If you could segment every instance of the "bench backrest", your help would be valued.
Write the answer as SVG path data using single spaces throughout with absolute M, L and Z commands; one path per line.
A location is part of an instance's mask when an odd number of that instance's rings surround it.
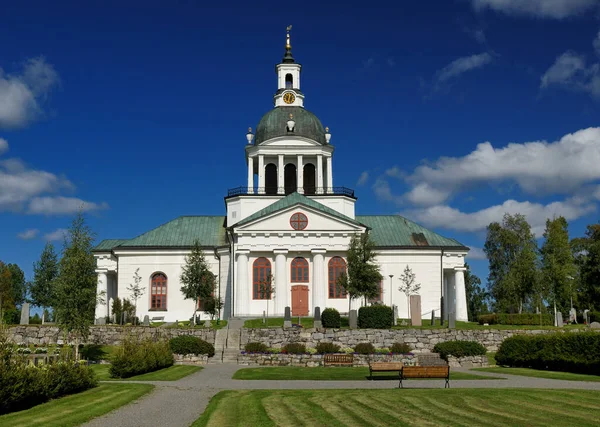
M 403 369 L 403 363 L 401 362 L 371 362 L 370 367 L 374 370 L 380 369 L 383 370 L 399 370 Z
M 327 363 L 352 363 L 353 361 L 353 355 L 351 354 L 326 354 L 324 357 L 324 362 Z
M 434 377 L 443 378 L 449 376 L 449 366 L 408 366 L 403 368 L 402 376 L 408 378 L 410 377 L 415 378 L 425 378 Z

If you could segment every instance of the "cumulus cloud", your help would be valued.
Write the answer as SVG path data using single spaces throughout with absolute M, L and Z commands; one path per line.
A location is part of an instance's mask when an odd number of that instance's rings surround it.
M 486 260 L 487 258 L 486 254 L 485 253 L 482 248 L 471 246 L 469 248 L 470 250 L 467 255 L 467 258 L 473 260 Z
M 7 74 L 0 67 L 0 128 L 16 128 L 24 126 L 34 120 L 42 114 L 42 104 L 53 88 L 59 84 L 59 77 L 53 66 L 47 63 L 43 57 L 39 57 L 27 60 L 19 74 Z
M 385 201 L 389 201 L 398 204 L 402 204 L 402 197 L 393 194 L 389 184 L 386 180 L 382 178 L 378 178 L 372 187 L 378 199 Z
M 543 90 L 552 86 L 557 86 L 578 91 L 587 92 L 594 96 L 600 96 L 600 64 L 595 63 L 588 66 L 584 55 L 569 51 L 559 56 L 546 72 L 542 75 L 540 86 Z M 598 41 L 598 49 L 600 49 L 600 41 Z
M 1 155 L 7 151 L 8 151 L 8 143 L 5 139 L 1 138 L 0 139 L 0 155 Z
M 367 182 L 369 178 L 369 172 L 367 171 L 363 171 L 360 176 L 357 182 L 357 185 L 360 186 L 365 185 Z
M 37 229 L 29 229 L 17 234 L 17 238 L 24 240 L 30 240 L 35 238 L 39 234 L 39 230 Z
M 28 213 L 33 214 L 58 215 L 71 214 L 81 209 L 84 212 L 95 211 L 109 208 L 107 203 L 97 203 L 89 202 L 73 197 L 55 196 L 57 197 L 44 196 L 46 197 L 35 197 L 29 202 Z
M 419 183 L 409 192 L 405 196 L 408 201 L 416 205 L 422 205 L 429 206 L 439 204 L 443 202 L 447 199 L 448 195 L 446 191 L 437 189 L 432 187 L 426 183 Z
M 599 5 L 598 0 L 471 0 L 472 3 L 476 10 L 489 9 L 507 14 L 529 16 L 540 18 L 562 19 L 573 16 L 579 15 Z
M 457 59 L 438 71 L 436 79 L 438 83 L 442 83 L 459 76 L 464 73 L 484 66 L 492 62 L 492 56 L 486 52 L 480 54 L 463 57 Z
M 50 241 L 55 241 L 64 240 L 65 236 L 67 235 L 68 231 L 67 229 L 60 228 L 50 233 L 45 234 L 44 236 L 45 240 Z
M 387 169 L 384 174 L 390 177 L 400 178 L 404 178 L 405 177 L 405 173 L 398 167 L 396 166 L 392 166 L 394 167 Z

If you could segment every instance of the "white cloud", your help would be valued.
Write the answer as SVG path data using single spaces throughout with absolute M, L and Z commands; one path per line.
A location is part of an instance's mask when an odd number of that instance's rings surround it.
M 479 10 L 487 8 L 500 12 L 512 15 L 522 15 L 543 18 L 563 19 L 568 17 L 580 15 L 598 5 L 598 0 L 471 0 L 474 7 Z
M 392 166 L 394 167 L 387 169 L 384 174 L 390 177 L 400 178 L 404 178 L 406 176 L 404 172 L 398 167 L 396 166 Z
M 46 197 L 35 197 L 29 202 L 28 213 L 33 214 L 58 215 L 71 214 L 81 210 L 85 212 L 107 209 L 109 204 L 104 203 L 96 204 L 98 203 L 89 202 L 73 197 L 58 196 L 54 197 L 44 196 Z
M 12 128 L 21 127 L 36 119 L 42 112 L 41 104 L 46 98 L 50 92 L 59 82 L 59 77 L 53 66 L 47 63 L 43 57 L 29 59 L 24 65 L 21 73 L 16 75 L 6 74 L 0 67 L 0 128 Z
M 596 37 L 593 42 L 593 46 L 597 54 L 600 55 L 600 33 L 599 31 Z
M 37 229 L 29 229 L 17 234 L 17 238 L 24 240 L 30 240 L 35 238 L 39 234 L 39 230 Z
M 357 182 L 357 185 L 360 186 L 365 185 L 367 182 L 369 178 L 369 172 L 367 171 L 363 171 L 360 176 Z
M 485 44 L 486 42 L 486 38 L 485 33 L 483 30 L 479 29 L 478 30 L 474 30 L 472 34 L 476 41 L 480 44 Z
M 1 138 L 0 139 L 0 155 L 1 155 L 7 151 L 8 151 L 9 148 L 8 143 L 5 139 Z
M 475 247 L 471 246 L 469 251 L 467 255 L 467 258 L 473 260 L 485 260 L 488 258 L 482 248 Z
M 409 192 L 405 196 L 408 201 L 416 205 L 430 206 L 439 204 L 445 201 L 448 197 L 448 193 L 445 191 L 432 188 L 429 184 L 425 183 L 419 183 Z
M 457 77 L 464 73 L 484 66 L 492 62 L 493 58 L 489 53 L 485 52 L 485 53 L 458 58 L 437 72 L 436 80 L 438 84 Z
M 44 236 L 45 240 L 50 241 L 55 241 L 64 240 L 65 236 L 69 233 L 67 229 L 60 228 L 50 233 L 45 234 Z
M 384 179 L 378 178 L 372 187 L 378 199 L 393 202 L 397 204 L 402 204 L 402 197 L 393 194 L 390 187 L 388 182 Z
M 560 86 L 567 89 L 589 93 L 594 96 L 600 96 L 600 64 L 596 63 L 586 66 L 586 59 L 584 55 L 569 51 L 564 53 L 557 58 L 554 63 L 543 75 L 541 78 L 540 88 L 545 89 L 551 86 Z

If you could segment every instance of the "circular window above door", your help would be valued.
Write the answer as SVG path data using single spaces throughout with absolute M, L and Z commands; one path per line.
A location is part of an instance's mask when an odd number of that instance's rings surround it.
M 302 213 L 294 213 L 291 217 L 290 219 L 290 223 L 293 229 L 296 230 L 305 230 L 308 224 L 308 219 L 306 215 Z

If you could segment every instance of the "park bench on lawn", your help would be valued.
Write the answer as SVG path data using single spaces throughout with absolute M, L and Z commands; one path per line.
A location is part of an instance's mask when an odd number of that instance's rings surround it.
M 399 377 L 401 381 L 401 374 L 403 367 L 403 362 L 369 362 L 369 368 L 370 374 L 369 379 L 372 380 L 373 378 L 372 372 L 398 372 Z
M 450 366 L 406 366 L 401 370 L 400 377 L 399 388 L 403 388 L 403 379 L 407 379 L 414 378 L 418 379 L 435 378 L 445 379 L 445 388 L 449 388 L 449 378 Z
M 325 354 L 323 360 L 324 362 L 324 366 L 353 366 L 353 354 Z

